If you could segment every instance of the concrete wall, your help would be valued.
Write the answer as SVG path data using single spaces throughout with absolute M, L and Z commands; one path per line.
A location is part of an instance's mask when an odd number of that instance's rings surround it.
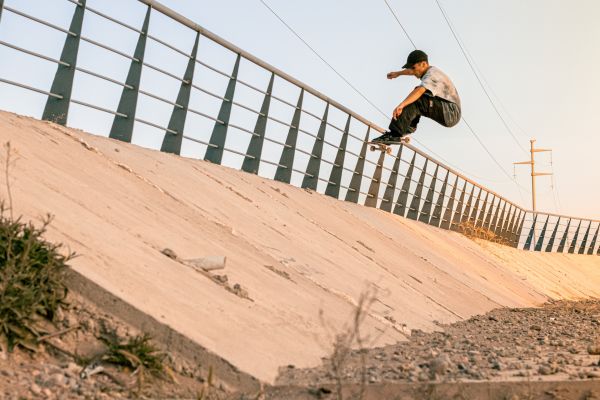
M 161 153 L 12 114 L 0 113 L 0 141 L 10 141 L 19 156 L 10 172 L 15 212 L 31 220 L 49 212 L 56 217 L 48 232 L 48 239 L 62 242 L 81 256 L 71 262 L 74 269 L 112 294 L 259 379 L 272 383 L 280 365 L 315 366 L 328 353 L 332 334 L 348 323 L 359 295 L 369 286 L 377 289 L 377 297 L 362 328 L 376 346 L 400 341 L 414 328 L 433 330 L 438 322 L 451 322 L 499 307 L 536 306 L 549 299 L 600 297 L 600 257 L 531 253 L 482 242 L 376 210 L 336 200 L 315 193 L 209 163 Z M 251 299 L 235 295 L 206 276 L 161 254 L 163 248 L 170 248 L 182 258 L 227 255 L 227 268 L 215 273 L 227 275 L 229 285 L 240 284 Z M 1 194 L 6 199 L 6 188 L 2 179 Z

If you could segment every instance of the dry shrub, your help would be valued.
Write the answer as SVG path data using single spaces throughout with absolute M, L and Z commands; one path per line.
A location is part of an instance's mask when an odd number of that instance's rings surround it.
M 490 229 L 479 226 L 476 226 L 475 221 L 468 220 L 460 223 L 458 227 L 459 228 L 459 232 L 471 239 L 477 238 L 500 244 L 509 246 L 511 245 L 510 240 L 504 237 L 498 235 Z
M 49 215 L 45 218 L 40 229 L 30 223 L 23 223 L 19 217 L 15 221 L 7 215 L 5 205 L 0 202 L 0 347 L 11 352 L 16 345 L 32 350 L 37 350 L 37 339 L 42 333 L 38 330 L 43 319 L 54 321 L 57 309 L 63 304 L 67 294 L 64 277 L 68 262 L 75 254 L 62 255 L 59 251 L 61 246 L 44 241 L 43 236 L 52 219 Z

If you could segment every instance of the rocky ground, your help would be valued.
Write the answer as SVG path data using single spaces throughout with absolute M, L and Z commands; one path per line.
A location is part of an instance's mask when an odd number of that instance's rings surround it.
M 210 385 L 206 374 L 172 353 L 164 353 L 165 373 L 159 376 L 146 373 L 140 381 L 139 373 L 101 360 L 101 356 L 107 351 L 105 344 L 97 339 L 103 335 L 116 334 L 120 339 L 125 341 L 141 333 L 119 320 L 103 312 L 81 297 L 71 293 L 68 298 L 70 306 L 58 315 L 58 321 L 52 330 L 61 333 L 44 341 L 36 352 L 22 349 L 17 349 L 10 353 L 0 351 L 0 399 L 91 399 L 156 398 L 217 399 L 226 398 L 226 393 L 210 378 Z
M 142 382 L 131 370 L 96 360 L 106 349 L 98 337 L 112 332 L 125 340 L 139 334 L 135 329 L 106 314 L 79 296 L 70 294 L 70 307 L 60 314 L 55 329 L 59 334 L 44 341 L 39 351 L 17 350 L 12 353 L 0 352 L 0 399 L 96 399 L 143 398 L 236 399 L 291 399 L 337 398 L 336 383 L 342 382 L 346 395 L 342 398 L 383 399 L 437 398 L 482 398 L 515 399 L 536 398 L 561 399 L 600 399 L 600 300 L 551 302 L 540 308 L 500 309 L 450 325 L 439 325 L 440 331 L 431 333 L 413 330 L 408 341 L 385 347 L 365 350 L 349 350 L 337 374 L 327 358 L 319 369 L 298 369 L 291 365 L 282 368 L 276 387 L 266 388 L 264 393 L 239 394 L 227 393 L 215 383 L 209 384 L 206 374 L 172 354 L 165 354 L 166 373 L 161 376 L 146 375 Z M 495 393 L 503 393 L 501 397 L 490 396 Z
M 540 308 L 511 309 L 503 308 L 450 325 L 439 325 L 441 331 L 430 333 L 413 330 L 408 341 L 385 347 L 362 351 L 352 350 L 337 373 L 330 359 L 325 359 L 321 367 L 313 369 L 298 369 L 291 366 L 282 369 L 277 384 L 282 385 L 304 386 L 316 388 L 341 382 L 346 385 L 371 385 L 385 383 L 437 382 L 512 381 L 530 382 L 539 381 L 570 381 L 595 380 L 600 397 L 600 300 L 590 300 L 578 302 L 563 301 L 551 302 Z

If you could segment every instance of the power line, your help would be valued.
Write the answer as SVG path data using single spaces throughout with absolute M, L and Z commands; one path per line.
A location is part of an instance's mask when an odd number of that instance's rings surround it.
M 502 166 L 485 145 L 468 122 L 463 116 L 461 118 L 470 131 L 489 156 L 494 162 L 503 172 L 510 180 L 516 184 L 518 189 L 519 185 Z M 402 30 L 413 45 L 416 48 L 414 41 L 412 39 L 400 21 L 398 17 L 394 11 L 390 6 L 387 0 L 383 0 L 399 25 Z M 521 193 L 519 189 L 519 193 L 522 197 Z
M 364 95 L 350 82 L 341 74 L 330 64 L 308 43 L 289 25 L 285 21 L 263 0 L 259 0 L 263 5 L 301 41 L 323 62 L 339 77 L 347 84 L 358 94 L 373 107 L 379 111 L 379 112 L 384 113 L 379 108 Z
M 494 103 L 488 92 L 482 82 L 466 52 L 453 27 L 445 11 L 438 0 L 435 0 L 437 5 L 440 10 L 462 53 L 470 67 L 478 82 L 496 113 L 502 122 L 504 126 L 510 134 L 520 149 L 524 152 L 526 152 L 525 148 L 524 148 L 510 128 Z
M 414 50 L 415 49 L 417 48 L 415 44 L 410 36 L 402 24 L 390 5 L 387 0 L 384 0 L 385 3 L 392 14 L 403 31 L 408 40 L 410 41 L 413 46 Z
M 353 85 L 327 61 L 287 23 L 263 0 L 259 0 L 271 13 L 307 47 L 324 63 L 337 75 L 357 93 L 371 105 L 376 110 L 386 118 L 391 118 L 371 101 L 358 89 Z M 509 181 L 516 183 L 506 172 L 485 146 L 479 139 L 473 130 L 470 131 L 475 135 L 482 146 L 490 156 L 509 178 Z M 439 159 L 448 165 L 452 166 L 452 164 L 448 162 L 428 149 L 419 141 L 413 138 L 414 140 Z M 453 168 L 467 175 L 474 176 L 474 175 L 457 167 L 453 166 Z M 414 43 L 404 28 L 405 27 L 401 27 L 413 45 Z M 400 21 L 396 18 L 396 19 L 401 26 Z M 481 180 L 486 178 L 477 178 Z

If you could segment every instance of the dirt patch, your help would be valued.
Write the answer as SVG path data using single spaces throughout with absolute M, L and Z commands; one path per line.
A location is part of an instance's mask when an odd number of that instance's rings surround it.
M 169 352 L 163 353 L 167 372 L 163 377 L 157 377 L 147 374 L 141 383 L 133 370 L 102 361 L 102 355 L 106 353 L 106 344 L 99 338 L 105 335 L 115 335 L 124 340 L 131 339 L 142 333 L 99 309 L 78 295 L 71 293 L 67 298 L 68 307 L 60 311 L 56 324 L 56 331 L 63 333 L 47 338 L 36 353 L 18 348 L 12 352 L 0 352 L 0 399 L 117 399 L 137 397 L 142 398 L 198 398 L 201 393 L 210 393 L 212 399 L 226 398 L 226 389 L 208 382 L 209 378 L 199 367 Z

